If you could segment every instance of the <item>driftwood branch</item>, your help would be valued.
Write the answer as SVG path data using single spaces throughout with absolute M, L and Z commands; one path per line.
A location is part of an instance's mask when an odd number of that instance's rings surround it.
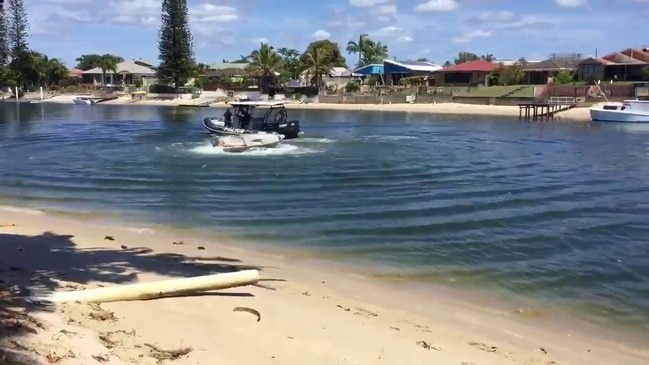
M 70 302 L 101 303 L 106 302 L 140 300 L 145 300 L 184 295 L 189 295 L 201 292 L 255 284 L 259 281 L 259 270 L 245 270 L 236 272 L 166 280 L 153 282 L 132 284 L 75 291 L 59 291 L 47 297 L 30 298 L 32 301 L 57 303 Z

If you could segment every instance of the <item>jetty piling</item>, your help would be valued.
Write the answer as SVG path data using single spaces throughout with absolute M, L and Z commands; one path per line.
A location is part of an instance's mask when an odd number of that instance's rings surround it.
M 534 120 L 532 121 L 541 120 L 554 119 L 554 117 L 557 113 L 571 109 L 576 107 L 576 98 L 572 97 L 551 97 L 546 101 L 541 102 L 523 103 L 518 104 L 519 108 L 519 119 Z

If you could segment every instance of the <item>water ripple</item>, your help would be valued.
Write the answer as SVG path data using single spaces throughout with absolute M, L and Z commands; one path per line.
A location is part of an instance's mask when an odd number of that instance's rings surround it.
M 303 138 L 286 142 L 278 149 L 229 154 L 212 147 L 199 122 L 213 110 L 199 110 L 175 114 L 164 108 L 79 108 L 49 105 L 25 106 L 17 122 L 14 108 L 0 107 L 0 153 L 11 158 L 0 159 L 0 204 L 5 210 L 18 201 L 22 209 L 55 208 L 82 211 L 115 211 L 136 215 L 154 222 L 184 227 L 207 227 L 230 234 L 234 238 L 268 244 L 292 245 L 311 250 L 322 257 L 374 265 L 384 278 L 485 286 L 494 285 L 521 294 L 571 303 L 598 320 L 613 319 L 621 323 L 649 322 L 649 224 L 645 223 L 649 212 L 649 154 L 649 135 L 628 129 L 600 126 L 586 129 L 568 124 L 520 124 L 514 121 L 446 121 L 426 115 L 295 111 L 307 131 Z M 394 267 L 397 273 L 382 268 Z

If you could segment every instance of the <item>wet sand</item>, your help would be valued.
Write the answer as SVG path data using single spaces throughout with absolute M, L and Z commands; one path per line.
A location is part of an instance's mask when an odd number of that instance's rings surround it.
M 2 275 L 2 349 L 28 357 L 27 363 L 91 364 L 108 360 L 110 364 L 154 364 L 161 360 L 175 358 L 174 364 L 248 364 L 259 363 L 304 364 L 432 364 L 582 364 L 646 364 L 649 360 L 649 348 L 627 342 L 623 343 L 567 323 L 562 327 L 547 326 L 529 316 L 529 311 L 488 307 L 468 301 L 445 290 L 424 292 L 390 285 L 348 272 L 327 268 L 307 258 L 244 248 L 226 240 L 217 242 L 186 232 L 139 230 L 19 211 L 0 211 L 0 271 Z M 19 299 L 28 293 L 36 294 L 215 273 L 258 268 L 262 277 L 261 284 L 185 297 L 91 305 L 73 303 L 44 308 L 36 306 L 28 315 L 21 313 L 26 304 Z M 260 320 L 250 312 L 232 310 L 236 307 L 250 307 L 262 315 Z

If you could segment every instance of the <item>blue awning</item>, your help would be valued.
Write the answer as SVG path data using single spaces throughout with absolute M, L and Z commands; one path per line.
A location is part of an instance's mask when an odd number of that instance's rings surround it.
M 384 65 L 380 64 L 371 64 L 369 65 L 363 66 L 352 71 L 354 74 L 369 75 L 382 75 L 384 72 Z

